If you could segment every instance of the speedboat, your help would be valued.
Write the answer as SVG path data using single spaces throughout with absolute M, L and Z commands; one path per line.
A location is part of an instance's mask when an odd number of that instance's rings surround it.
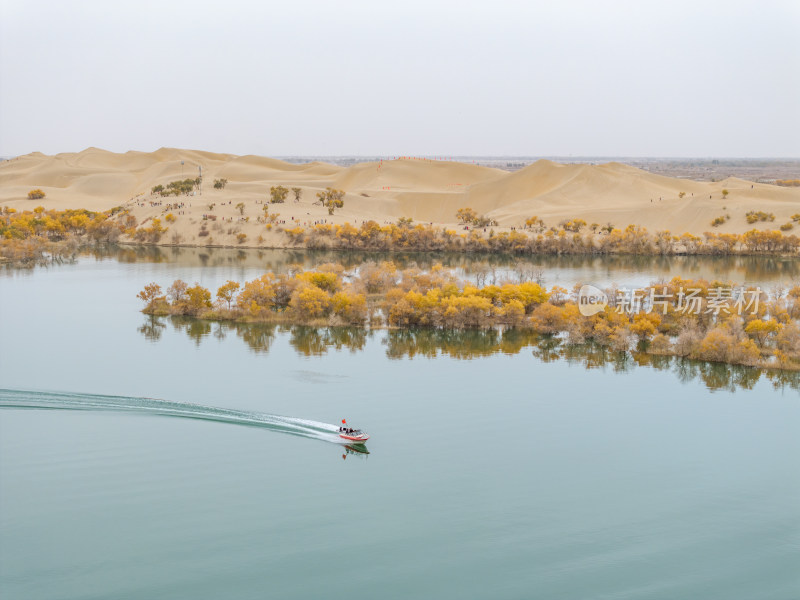
M 357 444 L 363 444 L 369 439 L 369 435 L 359 430 L 350 430 L 349 432 L 341 431 L 339 434 L 340 437 L 352 443 Z

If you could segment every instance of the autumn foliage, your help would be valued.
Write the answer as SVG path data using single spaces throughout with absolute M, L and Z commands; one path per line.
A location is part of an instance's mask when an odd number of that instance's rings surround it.
M 159 218 L 154 218 L 149 222 L 149 226 L 144 224 L 133 232 L 133 239 L 139 242 L 153 243 L 157 243 L 168 228 L 163 227 Z
M 346 285 L 335 270 L 302 272 L 292 275 L 268 273 L 243 285 L 229 280 L 216 290 L 216 304 L 211 301 L 211 291 L 197 284 L 192 287 L 180 280 L 175 281 L 164 296 L 157 284 L 150 284 L 137 296 L 146 303 L 144 313 L 157 315 L 161 314 L 184 315 L 217 320 L 261 321 L 282 321 L 298 323 L 329 323 L 355 325 L 363 324 L 367 318 L 367 305 L 365 297 L 350 285 Z
M 800 249 L 800 237 L 775 230 L 752 230 L 743 234 L 707 232 L 700 236 L 687 233 L 677 235 L 667 231 L 650 232 L 644 227 L 629 225 L 623 229 L 595 224 L 587 228 L 584 221 L 575 219 L 562 222 L 560 228 L 545 228 L 539 218 L 533 217 L 522 227 L 508 231 L 485 230 L 475 227 L 462 231 L 424 224 L 411 225 L 407 222 L 382 225 L 373 220 L 364 221 L 358 226 L 349 223 L 339 224 L 319 224 L 309 227 L 297 226 L 283 231 L 291 245 L 315 249 L 337 249 L 387 251 L 440 251 L 474 253 L 493 253 L 522 255 L 543 254 L 593 254 L 598 255 L 621 254 L 664 255 L 693 254 L 716 255 L 751 254 L 785 254 L 796 255 Z M 479 216 L 470 209 L 460 209 L 458 218 L 461 222 L 474 224 Z
M 347 273 L 341 265 L 325 264 L 313 270 L 284 274 L 267 273 L 242 285 L 229 280 L 216 291 L 216 303 L 211 303 L 212 293 L 198 284 L 190 287 L 179 279 L 162 295 L 159 284 L 149 284 L 138 296 L 146 304 L 144 313 L 193 316 L 214 320 L 251 321 L 323 325 L 351 325 L 413 329 L 465 330 L 514 329 L 559 337 L 575 344 L 589 342 L 618 351 L 635 351 L 646 354 L 679 356 L 699 360 L 800 370 L 800 285 L 773 299 L 756 289 L 748 289 L 751 300 L 744 312 L 736 310 L 732 299 L 721 303 L 718 294 L 733 291 L 730 283 L 676 278 L 653 287 L 664 300 L 641 311 L 627 310 L 616 290 L 606 290 L 611 304 L 599 313 L 587 317 L 580 312 L 575 293 L 556 286 L 548 290 L 533 281 L 504 281 L 482 286 L 459 280 L 454 271 L 435 265 L 427 271 L 413 267 L 401 270 L 393 262 L 367 263 Z M 690 289 L 692 300 L 689 311 L 685 299 Z
M 317 200 L 320 204 L 328 209 L 328 213 L 332 215 L 334 214 L 335 209 L 344 207 L 344 200 L 345 192 L 340 190 L 334 189 L 329 187 L 322 191 L 317 193 Z
M 289 189 L 283 186 L 272 186 L 270 189 L 270 203 L 284 203 L 289 193 Z
M 82 209 L 56 210 L 46 210 L 40 206 L 33 209 L 19 212 L 15 209 L 7 207 L 0 207 L 0 260 L 6 260 L 15 264 L 32 264 L 47 259 L 58 259 L 74 255 L 81 246 L 89 244 L 113 242 L 119 238 L 126 224 L 136 219 L 122 210 L 115 221 L 110 218 L 112 211 L 101 213 Z

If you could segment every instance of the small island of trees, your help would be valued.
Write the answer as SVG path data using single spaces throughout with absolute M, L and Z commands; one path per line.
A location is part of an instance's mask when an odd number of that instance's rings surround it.
M 169 315 L 219 321 L 303 324 L 319 326 L 346 325 L 364 327 L 456 329 L 515 329 L 562 337 L 570 343 L 583 343 L 587 341 L 619 351 L 636 350 L 650 355 L 677 356 L 716 362 L 793 370 L 800 369 L 800 285 L 778 298 L 761 298 L 752 311 L 739 314 L 731 310 L 715 310 L 715 290 L 733 291 L 730 283 L 674 278 L 669 282 L 658 284 L 659 293 L 674 299 L 665 302 L 663 310 L 630 312 L 611 305 L 591 317 L 580 313 L 576 289 L 571 292 L 556 285 L 549 290 L 532 281 L 506 281 L 480 287 L 458 279 L 454 272 L 437 264 L 427 272 L 413 267 L 401 271 L 393 262 L 363 264 L 356 272 L 346 272 L 343 266 L 329 263 L 312 270 L 283 274 L 269 273 L 243 284 L 229 280 L 213 293 L 205 287 L 176 280 L 164 292 L 158 283 L 150 283 L 137 295 L 145 304 L 143 312 L 150 315 Z M 682 310 L 679 299 L 685 290 L 695 290 L 697 312 Z M 764 293 L 750 288 L 751 293 Z

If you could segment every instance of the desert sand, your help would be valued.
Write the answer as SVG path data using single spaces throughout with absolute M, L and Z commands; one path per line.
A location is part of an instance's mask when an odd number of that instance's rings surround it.
M 707 231 L 739 233 L 752 229 L 775 229 L 800 211 L 800 189 L 761 184 L 733 178 L 713 183 L 663 177 L 615 161 L 600 165 L 562 164 L 541 160 L 514 173 L 465 163 L 408 158 L 360 163 L 348 168 L 317 162 L 299 165 L 265 157 L 163 148 L 152 153 L 137 152 L 115 153 L 91 147 L 79 153 L 44 154 L 32 153 L 0 163 L 0 205 L 23 210 L 41 205 L 49 209 L 83 208 L 100 211 L 117 206 L 129 207 L 140 223 L 167 212 L 167 204 L 183 202 L 183 209 L 171 211 L 176 217 L 162 243 L 179 242 L 200 245 L 209 243 L 209 238 L 197 237 L 204 213 L 213 212 L 226 225 L 215 229 L 211 244 L 236 245 L 236 233 L 245 232 L 249 241 L 244 245 L 286 246 L 285 236 L 274 230 L 269 232 L 255 219 L 262 214 L 271 186 L 301 187 L 301 202 L 295 202 L 291 193 L 285 204 L 270 205 L 270 212 L 279 212 L 287 227 L 318 222 L 355 224 L 371 219 L 383 224 L 408 216 L 416 222 L 456 226 L 456 210 L 467 206 L 498 221 L 500 230 L 522 226 L 527 218 L 536 215 L 550 227 L 565 219 L 581 218 L 587 222 L 623 228 L 629 224 L 641 225 L 651 231 L 668 230 L 677 234 L 687 232 L 699 235 Z M 194 195 L 162 198 L 149 192 L 153 186 L 197 176 L 202 167 L 202 190 Z M 346 192 L 344 207 L 331 216 L 316 202 L 316 193 L 330 186 Z M 775 214 L 775 222 L 747 224 L 744 213 L 755 209 Z M 46 191 L 45 200 L 27 200 L 27 192 L 35 187 Z M 731 218 L 720 227 L 711 228 L 711 219 L 728 214 Z M 213 190 L 213 180 L 225 177 L 229 182 L 224 190 Z M 235 205 L 245 203 L 244 221 Z M 723 199 L 723 188 L 730 194 Z

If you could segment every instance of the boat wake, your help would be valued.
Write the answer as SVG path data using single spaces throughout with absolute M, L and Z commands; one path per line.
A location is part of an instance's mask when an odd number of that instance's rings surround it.
M 339 437 L 337 425 L 314 421 L 250 411 L 236 410 L 190 403 L 168 401 L 138 397 L 109 396 L 103 395 L 12 390 L 0 389 L 0 408 L 54 410 L 71 410 L 123 412 L 203 420 L 222 423 L 263 428 L 281 433 L 339 444 L 349 443 Z

